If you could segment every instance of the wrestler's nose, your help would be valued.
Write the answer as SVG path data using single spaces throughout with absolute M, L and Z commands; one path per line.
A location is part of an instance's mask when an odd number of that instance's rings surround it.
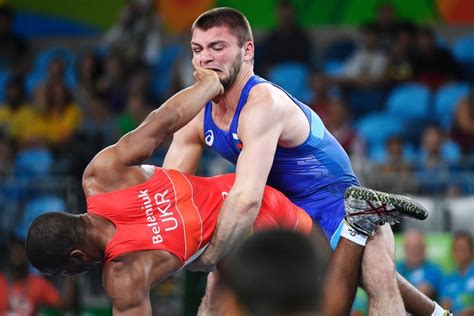
M 207 49 L 204 49 L 199 56 L 199 57 L 198 61 L 201 66 L 205 66 L 214 60 L 211 50 Z

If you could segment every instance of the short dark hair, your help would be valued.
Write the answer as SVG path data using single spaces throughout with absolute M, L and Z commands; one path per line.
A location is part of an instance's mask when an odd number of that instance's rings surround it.
M 84 231 L 81 226 L 79 216 L 61 212 L 52 212 L 43 214 L 36 218 L 32 223 L 29 229 L 26 242 L 26 249 L 27 257 L 34 267 L 43 272 L 50 274 L 55 274 L 67 264 L 70 252 L 81 244 L 83 240 Z
M 305 312 L 314 313 L 318 311 L 326 267 L 322 261 L 318 260 L 315 249 L 307 238 L 299 233 L 283 230 L 271 230 L 254 235 L 245 242 L 230 256 L 228 268 L 223 273 L 223 284 L 235 293 L 244 311 L 250 315 L 274 315 Z
M 239 46 L 242 47 L 246 41 L 253 41 L 253 34 L 249 23 L 246 17 L 239 11 L 235 9 L 227 7 L 219 7 L 207 11 L 201 14 L 194 22 L 191 29 L 192 32 L 197 28 L 206 31 L 209 29 L 214 27 L 225 26 L 237 37 Z

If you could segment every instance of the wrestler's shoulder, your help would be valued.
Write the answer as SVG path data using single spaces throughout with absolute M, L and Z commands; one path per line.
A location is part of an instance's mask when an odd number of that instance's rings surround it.
M 266 116 L 271 114 L 276 115 L 285 110 L 287 103 L 285 99 L 286 95 L 284 92 L 270 84 L 264 83 L 255 86 L 251 91 L 247 103 L 251 105 L 245 107 L 243 113 L 247 112 L 262 111 Z

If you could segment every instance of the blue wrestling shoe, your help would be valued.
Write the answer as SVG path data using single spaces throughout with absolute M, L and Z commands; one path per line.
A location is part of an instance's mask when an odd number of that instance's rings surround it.
M 427 210 L 417 202 L 405 196 L 376 191 L 368 188 L 357 186 L 350 186 L 345 193 L 345 218 L 349 226 L 366 235 L 371 236 L 375 234 L 379 226 L 388 223 L 391 225 L 398 223 L 400 218 L 404 217 L 422 220 L 426 219 L 428 215 Z

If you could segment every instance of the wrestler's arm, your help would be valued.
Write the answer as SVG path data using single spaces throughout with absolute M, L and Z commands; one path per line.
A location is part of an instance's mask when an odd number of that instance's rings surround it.
M 258 213 L 265 186 L 273 161 L 278 141 L 283 129 L 283 110 L 268 90 L 261 87 L 256 87 L 256 91 L 250 96 L 247 104 L 239 119 L 239 137 L 244 145 L 237 161 L 235 182 L 221 208 L 215 232 L 207 249 L 199 259 L 201 265 L 209 267 L 219 262 L 249 231 Z
M 123 164 L 128 166 L 140 164 L 146 160 L 161 143 L 166 137 L 177 131 L 191 121 L 199 112 L 207 102 L 224 91 L 217 75 L 214 71 L 202 68 L 193 63 L 196 70 L 196 76 L 197 81 L 194 85 L 179 92 L 169 99 L 159 108 L 151 112 L 145 120 L 134 130 L 123 136 L 115 145 L 117 154 Z
M 203 135 L 203 119 L 204 111 L 201 111 L 193 120 L 174 134 L 172 142 L 168 150 L 163 163 L 163 168 L 178 170 L 189 174 L 193 174 L 196 172 L 202 153 L 204 144 Z
M 146 263 L 141 267 L 135 262 L 127 262 L 125 263 L 113 263 L 104 266 L 103 277 L 103 281 L 105 292 L 112 305 L 113 316 L 138 315 L 152 315 L 152 311 L 149 292 L 151 283 Z

